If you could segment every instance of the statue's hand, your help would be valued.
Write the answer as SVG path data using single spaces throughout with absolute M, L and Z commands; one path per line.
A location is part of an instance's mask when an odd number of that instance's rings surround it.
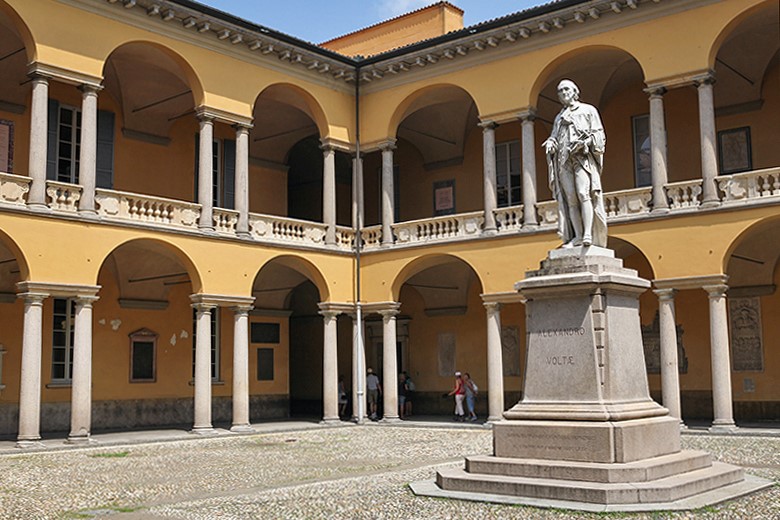
M 549 155 L 553 154 L 557 152 L 558 146 L 556 139 L 549 137 L 543 144 L 544 149 L 546 154 Z

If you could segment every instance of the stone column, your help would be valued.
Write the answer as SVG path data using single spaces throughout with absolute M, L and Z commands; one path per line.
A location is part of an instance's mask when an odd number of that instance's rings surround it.
M 495 137 L 495 129 L 498 125 L 492 121 L 486 121 L 479 124 L 483 130 L 483 185 L 484 207 L 484 223 L 483 232 L 486 234 L 495 234 L 497 231 L 496 221 L 494 212 L 497 207 L 496 174 Z
M 666 89 L 662 87 L 648 89 L 650 110 L 651 169 L 652 183 L 652 200 L 653 208 L 652 213 L 665 213 L 669 211 L 668 199 L 666 195 L 665 186 L 668 182 L 667 167 L 667 147 L 663 98 Z
M 696 81 L 698 93 L 700 135 L 702 173 L 702 206 L 714 206 L 720 203 L 717 191 L 716 180 L 718 173 L 716 138 L 716 131 L 713 87 L 715 80 L 713 76 L 709 75 Z
M 383 404 L 384 408 L 383 419 L 384 422 L 395 422 L 399 420 L 398 407 L 398 377 L 396 327 L 396 317 L 398 313 L 397 309 L 379 311 L 383 319 Z
M 196 310 L 196 330 L 194 394 L 194 424 L 191 433 L 204 434 L 213 434 L 211 407 L 212 392 L 211 357 L 211 313 L 216 307 L 212 304 L 196 303 L 192 305 Z
M 394 223 L 395 210 L 394 205 L 395 200 L 394 197 L 395 192 L 394 179 L 394 158 L 395 140 L 386 141 L 381 147 L 382 159 L 382 176 L 381 180 L 382 190 L 382 243 L 388 245 L 394 242 L 392 227 Z
M 19 410 L 19 427 L 17 441 L 17 446 L 21 448 L 35 446 L 40 438 L 41 367 L 42 330 L 43 302 L 49 295 L 29 292 L 18 295 L 24 300 L 24 315 Z
M 675 289 L 656 289 L 655 293 L 659 299 L 660 350 L 662 397 L 663 406 L 669 410 L 671 416 L 678 419 L 682 424 L 679 373 L 678 348 L 674 302 Z
M 30 115 L 30 134 L 28 171 L 31 181 L 28 197 L 28 205 L 33 209 L 48 209 L 46 198 L 47 141 L 48 137 L 48 78 L 35 74 L 32 78 L 32 95 Z
M 98 87 L 85 84 L 80 87 L 82 94 L 82 107 L 81 136 L 79 162 L 79 183 L 82 187 L 82 193 L 78 205 L 79 213 L 88 216 L 97 214 L 95 206 L 96 174 L 97 146 Z
M 249 237 L 249 141 L 249 127 L 245 125 L 236 125 L 236 156 L 235 163 L 236 169 L 235 173 L 236 177 L 235 194 L 235 209 L 239 212 L 236 228 L 237 235 L 244 237 Z
M 232 409 L 233 415 L 231 431 L 235 432 L 250 433 L 255 431 L 250 425 L 249 386 L 249 374 L 248 359 L 249 355 L 248 316 L 252 306 L 238 306 L 233 308 L 234 316 L 233 370 L 233 392 Z
M 198 202 L 201 206 L 201 212 L 199 222 L 199 228 L 202 230 L 214 230 L 213 214 L 213 118 L 205 115 L 199 115 L 200 128 L 199 141 L 198 176 Z
M 93 303 L 99 298 L 95 296 L 80 296 L 75 299 L 74 345 L 73 356 L 73 368 L 71 398 L 71 429 L 67 441 L 69 443 L 89 442 L 91 429 L 92 381 L 92 351 Z
M 522 132 L 522 183 L 523 213 L 523 227 L 534 226 L 538 226 L 538 219 L 536 209 L 537 198 L 536 177 L 536 154 L 534 126 L 535 116 L 535 110 L 530 110 L 520 115 Z
M 337 321 L 338 311 L 324 310 L 319 312 L 323 316 L 324 322 L 323 369 L 323 423 L 340 422 L 339 414 L 338 399 L 338 375 L 337 352 Z
M 323 223 L 327 225 L 325 239 L 325 243 L 331 245 L 336 244 L 336 191 L 335 168 L 335 149 L 330 145 L 322 144 L 323 156 Z
M 365 351 L 362 345 L 358 341 L 358 335 L 359 331 L 356 316 L 352 314 L 353 326 L 352 379 L 352 402 L 353 408 L 352 417 L 353 421 L 360 423 L 365 419 L 366 407 L 366 395 L 365 391 L 366 387 L 365 380 L 366 375 L 365 356 Z M 362 392 L 359 392 L 358 385 L 362 379 Z M 361 337 L 365 338 L 365 336 L 361 334 Z
M 488 375 L 488 422 L 499 421 L 503 419 L 504 405 L 503 368 L 501 338 L 500 303 L 494 302 L 485 302 L 484 305 L 487 311 L 487 341 Z
M 703 286 L 709 297 L 712 386 L 714 418 L 710 431 L 733 431 L 736 427 L 733 417 L 730 356 L 729 349 L 728 316 L 726 302 L 726 292 L 729 287 L 724 284 Z

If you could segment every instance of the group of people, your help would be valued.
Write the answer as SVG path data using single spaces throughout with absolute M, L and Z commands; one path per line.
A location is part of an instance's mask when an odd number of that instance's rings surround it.
M 415 386 L 410 376 L 404 371 L 399 374 L 398 379 L 398 414 L 401 419 L 412 415 Z M 380 402 L 380 398 L 383 391 L 379 378 L 374 372 L 372 368 L 367 368 L 366 385 L 368 409 L 369 419 L 376 421 L 379 417 L 378 413 Z M 343 375 L 339 375 L 338 390 L 339 414 L 341 418 L 349 418 L 348 410 L 348 395 L 346 386 Z
M 456 370 L 455 374 L 454 389 L 447 394 L 444 394 L 444 398 L 454 396 L 455 400 L 454 420 L 458 422 L 463 422 L 467 420 L 472 422 L 476 422 L 478 417 L 475 411 L 476 397 L 478 394 L 478 386 L 471 378 L 469 373 L 462 373 Z M 466 415 L 466 411 L 464 411 L 464 402 L 465 400 L 468 417 Z

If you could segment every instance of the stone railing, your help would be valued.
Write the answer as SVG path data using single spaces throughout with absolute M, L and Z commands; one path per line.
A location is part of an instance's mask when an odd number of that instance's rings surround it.
M 609 219 L 618 219 L 624 217 L 632 217 L 650 213 L 650 203 L 652 199 L 652 187 L 643 187 L 639 188 L 607 193 L 603 195 L 606 214 Z
M 235 235 L 239 214 L 239 211 L 221 208 L 214 208 L 212 217 L 216 232 L 226 234 Z
M 494 210 L 494 213 L 499 233 L 506 233 L 517 232 L 522 228 L 523 222 L 523 205 L 519 205 L 517 206 L 513 206 L 501 208 Z
M 26 202 L 24 197 L 29 191 L 29 187 L 31 180 L 29 177 L 16 175 L 7 173 L 0 173 L 0 204 L 15 206 L 25 206 Z
M 702 179 L 695 179 L 686 181 L 667 184 L 665 187 L 670 206 L 671 211 L 696 208 L 701 204 L 702 184 Z
M 99 216 L 111 220 L 116 220 L 154 225 L 158 226 L 189 229 L 197 229 L 198 220 L 200 213 L 200 205 L 188 202 L 132 193 L 101 189 L 96 189 L 96 203 Z
M 378 249 L 381 245 L 382 237 L 382 225 L 374 225 L 376 226 L 371 226 L 361 229 L 362 242 L 362 246 L 364 250 Z
M 539 216 L 539 226 L 545 228 L 556 227 L 558 223 L 558 205 L 556 200 L 548 200 L 537 203 L 537 212 Z
M 48 207 L 54 211 L 73 213 L 78 212 L 78 202 L 81 197 L 82 187 L 78 185 L 48 180 L 46 184 L 46 192 L 48 200 Z
M 484 211 L 473 212 L 398 223 L 392 227 L 397 243 L 401 244 L 426 242 L 464 237 L 475 237 L 481 234 L 484 221 Z
M 327 226 L 322 223 L 312 222 L 275 216 L 256 214 L 249 214 L 249 223 L 252 237 L 260 241 L 288 244 L 315 246 L 323 246 Z
M 355 236 L 355 232 L 352 228 L 343 226 L 336 226 L 336 244 L 337 248 L 341 250 L 350 251 L 354 248 Z
M 780 196 L 780 168 L 771 168 L 758 170 L 721 177 L 717 178 L 719 188 L 722 193 L 722 201 L 723 205 L 732 204 L 743 204 L 760 199 L 767 199 Z

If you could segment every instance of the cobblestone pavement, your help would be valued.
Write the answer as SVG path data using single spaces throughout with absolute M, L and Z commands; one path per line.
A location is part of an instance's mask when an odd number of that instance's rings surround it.
M 748 472 L 776 481 L 771 489 L 724 505 L 686 513 L 622 514 L 588 514 L 417 497 L 407 487 L 408 482 L 433 478 L 436 470 L 449 465 L 462 465 L 464 455 L 490 452 L 492 436 L 489 430 L 378 426 L 372 425 L 122 446 L 82 448 L 41 453 L 23 453 L 0 456 L 0 519 L 45 519 L 106 518 L 121 520 L 154 519 L 334 519 L 338 518 L 387 519 L 599 518 L 610 517 L 629 518 L 780 519 L 780 438 L 689 435 L 682 437 L 684 448 L 709 450 L 716 459 L 744 466 Z

